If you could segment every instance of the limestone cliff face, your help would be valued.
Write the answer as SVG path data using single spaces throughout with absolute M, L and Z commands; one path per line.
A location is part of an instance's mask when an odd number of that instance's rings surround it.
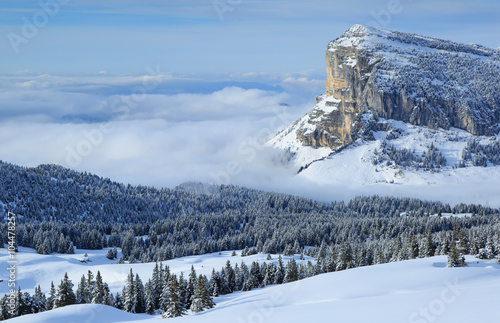
M 296 138 L 305 146 L 318 147 L 329 147 L 334 150 L 352 143 L 359 136 L 360 131 L 369 127 L 366 116 L 368 111 L 372 119 L 377 117 L 399 120 L 415 125 L 448 129 L 452 127 L 463 129 L 475 135 L 490 135 L 497 131 L 500 120 L 500 56 L 498 51 L 475 45 L 464 45 L 432 38 L 396 32 L 376 30 L 356 24 L 339 38 L 329 43 L 326 52 L 327 78 L 325 94 L 317 98 L 317 105 L 305 118 L 299 127 L 295 128 Z

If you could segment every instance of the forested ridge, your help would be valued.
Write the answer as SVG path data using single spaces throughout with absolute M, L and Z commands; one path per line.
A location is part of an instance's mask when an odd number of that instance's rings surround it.
M 54 165 L 42 165 L 35 168 L 22 167 L 2 162 L 0 166 L 0 209 L 6 217 L 8 211 L 17 214 L 17 245 L 35 248 L 40 253 L 71 252 L 73 247 L 84 249 L 99 249 L 107 247 L 122 247 L 124 260 L 149 262 L 165 260 L 177 257 L 227 250 L 234 250 L 257 246 L 265 253 L 282 253 L 288 245 L 319 247 L 323 243 L 336 245 L 344 242 L 361 243 L 390 241 L 397 237 L 421 236 L 428 231 L 433 235 L 452 230 L 454 225 L 468 229 L 469 235 L 477 231 L 487 235 L 498 231 L 498 210 L 478 205 L 457 205 L 452 207 L 446 204 L 409 198 L 399 198 L 372 196 L 355 198 L 347 203 L 341 202 L 324 203 L 300 197 L 233 186 L 187 183 L 172 189 L 125 185 L 90 174 L 77 172 Z M 463 218 L 431 216 L 442 212 L 471 213 L 472 217 Z M 3 241 L 7 244 L 6 221 L 1 232 Z

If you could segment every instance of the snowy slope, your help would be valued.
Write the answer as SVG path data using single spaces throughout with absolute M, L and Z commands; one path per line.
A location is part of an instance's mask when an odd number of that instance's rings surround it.
M 301 130 L 305 130 L 305 132 L 314 131 L 315 127 L 311 123 L 315 121 L 314 115 L 316 114 L 309 112 L 282 130 L 267 142 L 268 146 L 286 151 L 292 156 L 291 162 L 298 167 L 306 165 L 314 161 L 330 155 L 334 150 L 329 147 L 314 148 L 309 146 L 304 146 L 297 138 L 297 132 Z
M 104 281 L 108 283 L 111 293 L 121 292 L 130 269 L 139 274 L 144 283 L 151 277 L 155 263 L 116 264 L 116 260 L 112 261 L 106 258 L 107 249 L 101 250 L 81 250 L 77 249 L 73 255 L 54 253 L 50 255 L 39 255 L 32 248 L 19 247 L 19 253 L 16 253 L 17 267 L 17 283 L 23 291 L 33 294 L 36 286 L 40 284 L 42 291 L 49 292 L 51 280 L 57 286 L 66 272 L 75 285 L 80 281 L 81 276 L 89 270 L 95 275 L 99 269 Z M 250 266 L 253 261 L 258 261 L 261 265 L 264 261 L 277 263 L 278 255 L 272 255 L 272 260 L 266 260 L 267 254 L 259 254 L 244 257 L 240 257 L 241 251 L 237 251 L 237 256 L 232 256 L 230 251 L 225 252 L 186 257 L 161 262 L 169 266 L 172 273 L 179 274 L 183 271 L 186 278 L 193 266 L 198 274 L 203 274 L 209 277 L 214 267 L 217 271 L 225 266 L 227 259 L 234 265 L 243 261 Z M 0 284 L 0 296 L 10 291 L 6 283 L 8 271 L 0 271 L 0 279 L 5 279 Z M 9 255 L 3 247 L 0 251 L 0 268 L 8 268 Z M 298 255 L 294 257 L 298 264 L 314 259 L 305 256 L 305 260 L 300 260 Z M 87 263 L 80 262 L 84 257 L 85 252 L 91 261 Z M 282 256 L 285 264 L 291 257 Z
M 498 303 L 498 291 L 500 287 L 500 265 L 493 260 L 486 261 L 467 257 L 469 266 L 464 268 L 445 268 L 446 256 L 439 256 L 430 258 L 378 265 L 325 274 L 288 284 L 267 287 L 246 292 L 240 292 L 216 298 L 216 307 L 205 312 L 169 320 L 177 322 L 199 322 L 203 323 L 224 322 L 286 322 L 291 323 L 316 322 L 383 323 L 420 322 L 495 322 L 500 314 Z M 51 311 L 13 319 L 9 322 L 48 322 L 52 323 L 65 322 L 119 323 L 124 322 L 158 322 L 158 317 L 125 313 L 112 308 L 99 305 L 75 305 Z
M 462 153 L 468 141 L 474 138 L 482 143 L 490 143 L 500 137 L 474 136 L 463 130 L 452 128 L 448 130 L 441 129 L 437 130 L 412 125 L 399 121 L 378 119 L 389 126 L 390 131 L 377 131 L 373 132 L 375 140 L 360 140 L 337 152 L 317 150 L 313 148 L 297 145 L 297 159 L 291 159 L 298 171 L 301 166 L 311 163 L 296 176 L 302 179 L 323 186 L 326 190 L 337 191 L 341 188 L 351 191 L 353 195 L 370 194 L 379 194 L 391 196 L 410 196 L 424 199 L 445 201 L 454 204 L 462 202 L 467 203 L 481 203 L 495 207 L 500 207 L 500 192 L 498 188 L 500 181 L 500 167 L 489 163 L 487 167 L 479 167 L 467 162 L 465 168 L 456 168 L 457 164 L 462 161 Z M 373 161 L 380 155 L 383 142 L 398 149 L 406 148 L 415 151 L 416 156 L 428 151 L 433 144 L 446 159 L 446 165 L 434 170 L 417 169 L 393 164 L 380 163 L 375 165 Z M 275 143 L 275 148 L 286 142 L 281 140 Z M 287 138 L 294 137 L 288 133 Z

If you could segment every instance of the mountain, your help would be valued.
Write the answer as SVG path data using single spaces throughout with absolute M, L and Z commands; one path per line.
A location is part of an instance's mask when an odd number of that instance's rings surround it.
M 492 135 L 500 131 L 500 51 L 477 45 L 466 45 L 444 40 L 400 32 L 374 29 L 356 24 L 339 37 L 328 44 L 326 51 L 327 78 L 325 94 L 317 97 L 314 109 L 285 129 L 269 142 L 271 146 L 288 149 L 297 155 L 297 164 L 302 166 L 350 144 L 360 138 L 373 140 L 373 131 L 389 131 L 387 123 L 379 122 L 379 118 L 403 121 L 412 125 L 423 126 L 433 129 L 462 129 L 473 135 Z
M 389 194 L 390 186 L 372 186 L 380 184 L 405 184 L 397 189 L 398 193 L 407 196 L 421 191 L 421 185 L 439 187 L 429 195 L 419 195 L 428 198 L 452 189 L 464 198 L 472 195 L 486 197 L 487 202 L 498 200 L 495 188 L 500 179 L 500 136 L 495 136 L 500 130 L 500 51 L 477 45 L 468 45 L 422 36 L 355 25 L 339 37 L 328 44 L 326 51 L 327 79 L 325 93 L 316 98 L 317 104 L 312 110 L 282 130 L 267 142 L 269 146 L 283 150 L 301 175 L 317 183 L 349 186 L 364 194 L 382 193 Z M 413 187 L 404 192 L 408 184 Z

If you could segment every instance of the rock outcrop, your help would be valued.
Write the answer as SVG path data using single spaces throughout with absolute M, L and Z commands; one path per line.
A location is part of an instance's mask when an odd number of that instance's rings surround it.
M 369 123 L 378 118 L 395 119 L 415 125 L 448 129 L 452 127 L 463 129 L 475 135 L 490 135 L 497 132 L 500 119 L 500 52 L 477 45 L 467 45 L 411 34 L 382 30 L 377 30 L 355 24 L 341 36 L 328 44 L 326 52 L 327 78 L 325 94 L 318 97 L 316 107 L 286 132 L 294 133 L 302 145 L 315 148 L 328 147 L 334 150 L 352 143 L 370 127 Z

